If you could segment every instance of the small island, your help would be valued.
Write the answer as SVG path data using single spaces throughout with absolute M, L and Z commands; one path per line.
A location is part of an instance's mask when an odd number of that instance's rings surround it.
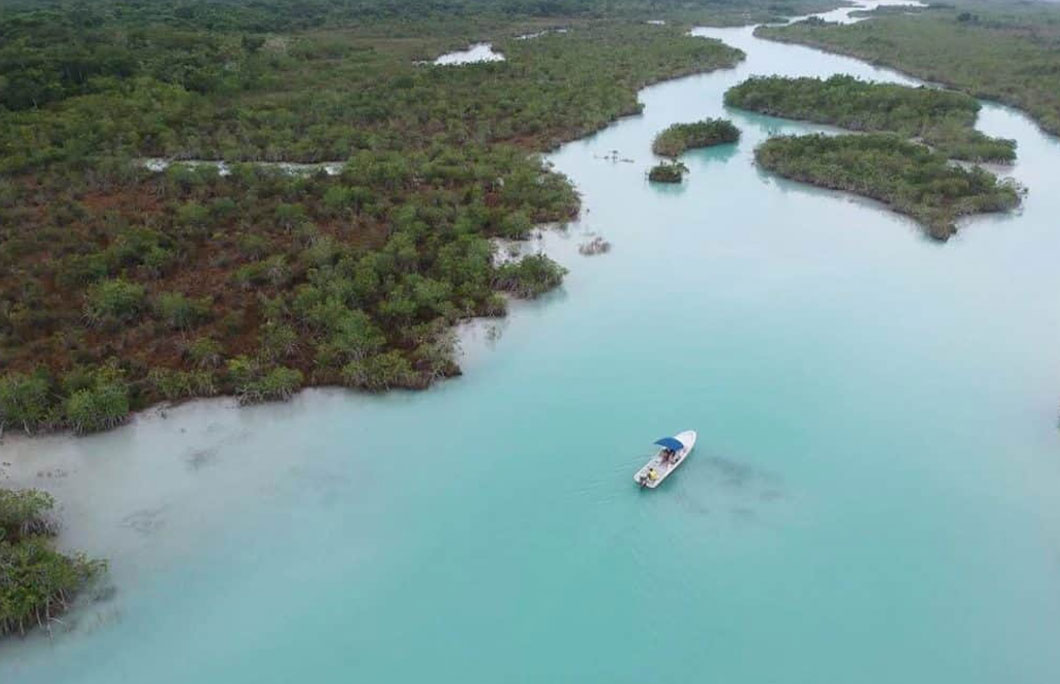
M 1015 141 L 989 137 L 973 128 L 981 105 L 972 96 L 953 91 L 864 81 L 848 75 L 837 75 L 827 79 L 813 78 L 753 77 L 728 90 L 725 95 L 726 105 L 769 115 L 833 125 L 860 132 L 889 132 L 926 143 L 952 159 L 975 162 L 1011 162 L 1016 158 Z
M 657 135 L 651 148 L 655 154 L 673 158 L 678 156 L 689 149 L 699 148 L 728 143 L 738 142 L 740 135 L 740 131 L 731 121 L 724 119 L 713 119 L 709 118 L 698 122 L 674 124 Z
M 928 235 L 937 240 L 946 240 L 956 231 L 955 220 L 962 216 L 978 213 L 1007 211 L 1020 203 L 1020 189 L 1014 182 L 998 180 L 995 175 L 977 167 L 965 168 L 951 164 L 945 155 L 895 135 L 875 134 L 830 136 L 822 134 L 773 137 L 755 150 L 756 161 L 762 167 L 788 178 L 832 189 L 848 191 L 880 201 L 894 210 L 907 215 L 922 223 Z
M 49 516 L 55 500 L 48 494 L 37 490 L 12 490 L 0 488 L 0 598 L 0 637 L 16 634 L 24 635 L 34 627 L 47 627 L 69 608 L 74 597 L 94 578 L 106 569 L 106 562 L 88 559 L 82 555 L 67 556 L 53 549 L 50 539 L 58 533 L 58 526 Z
M 679 162 L 661 162 L 649 170 L 648 177 L 649 181 L 653 182 L 668 183 L 678 183 L 682 182 L 684 173 L 688 172 L 688 168 L 683 164 Z

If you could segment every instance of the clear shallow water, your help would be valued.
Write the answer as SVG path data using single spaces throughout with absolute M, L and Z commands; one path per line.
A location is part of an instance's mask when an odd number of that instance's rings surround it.
M 751 151 L 768 133 L 815 128 L 723 109 L 721 94 L 751 73 L 816 74 L 846 72 L 877 79 L 905 80 L 853 60 L 755 40 L 747 28 L 703 31 L 744 49 L 749 57 L 738 69 L 661 84 L 640 94 L 646 111 L 550 157 L 584 193 L 586 212 L 567 234 L 546 234 L 541 243 L 572 269 L 562 293 L 517 309 L 492 343 L 483 329 L 469 339 L 468 375 L 428 392 L 366 398 L 338 391 L 308 391 L 290 404 L 236 410 L 224 401 L 191 404 L 87 440 L 7 441 L 0 449 L 12 482 L 46 485 L 63 500 L 67 543 L 112 558 L 116 597 L 83 611 L 73 634 L 0 646 L 0 681 L 94 682 L 543 682 L 829 682 L 1050 683 L 1060 680 L 1060 437 L 1055 426 L 1060 383 L 1058 194 L 1049 190 L 1060 161 L 1060 145 L 1013 111 L 988 105 L 979 119 L 982 131 L 1018 139 L 1020 161 L 1010 172 L 1031 189 L 1020 215 L 972 220 L 945 246 L 923 239 L 915 225 L 863 201 L 771 178 L 751 165 Z M 686 154 L 691 173 L 681 187 L 653 187 L 645 181 L 653 135 L 669 123 L 725 114 L 744 131 L 739 145 Z M 697 449 L 679 472 L 653 493 L 638 492 L 630 481 L 654 437 L 688 428 L 700 430 Z M 583 258 L 575 249 L 593 231 L 615 245 L 606 256 Z

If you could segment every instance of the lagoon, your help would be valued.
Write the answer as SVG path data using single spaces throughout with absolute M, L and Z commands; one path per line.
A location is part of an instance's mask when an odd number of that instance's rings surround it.
M 0 645 L 0 682 L 274 682 L 570 681 L 610 683 L 901 681 L 972 684 L 1060 682 L 1060 436 L 1055 425 L 1060 382 L 1059 194 L 1049 191 L 1060 162 L 1060 144 L 1014 110 L 987 104 L 978 125 L 986 134 L 1018 139 L 1018 162 L 1006 171 L 1030 189 L 1020 213 L 972 219 L 945 245 L 925 239 L 916 225 L 871 203 L 775 178 L 753 167 L 752 149 L 768 135 L 824 128 L 724 109 L 722 92 L 751 74 L 851 75 L 910 84 L 911 79 L 850 59 L 755 39 L 748 28 L 696 30 L 745 50 L 748 59 L 735 69 L 662 83 L 641 92 L 644 111 L 548 157 L 583 192 L 585 211 L 564 231 L 547 231 L 534 243 L 571 269 L 562 291 L 467 333 L 465 375 L 426 392 L 365 396 L 337 390 L 304 391 L 291 403 L 239 409 L 227 400 L 197 402 L 140 416 L 127 428 L 86 438 L 6 439 L 0 449 L 7 484 L 47 487 L 63 505 L 64 544 L 111 559 L 115 594 L 70 616 L 70 633 Z M 744 132 L 739 144 L 685 153 L 690 173 L 679 187 L 647 183 L 653 135 L 672 123 L 726 115 Z M 700 432 L 696 450 L 664 487 L 640 493 L 630 481 L 656 437 L 686 429 Z M 588 260 L 576 250 L 593 233 L 613 244 L 610 253 Z

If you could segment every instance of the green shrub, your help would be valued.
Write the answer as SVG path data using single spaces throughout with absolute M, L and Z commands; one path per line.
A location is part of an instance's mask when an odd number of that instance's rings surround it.
M 51 495 L 39 490 L 13 490 L 0 488 L 0 636 L 17 632 L 23 634 L 34 626 L 43 626 L 66 610 L 74 596 L 91 579 L 102 573 L 107 566 L 103 561 L 90 561 L 82 555 L 66 556 L 52 549 L 47 538 L 58 533 L 58 523 L 49 515 L 55 503 Z
M 230 336 L 234 336 L 240 334 L 243 330 L 246 324 L 246 314 L 244 310 L 240 309 L 235 309 L 227 312 L 221 319 L 219 323 L 222 330 Z
M 497 231 L 500 236 L 511 239 L 526 239 L 530 234 L 534 227 L 534 223 L 526 213 L 522 212 L 511 212 L 502 217 L 499 222 Z
M 191 397 L 207 397 L 217 395 L 217 388 L 212 373 L 206 370 L 183 371 L 172 369 L 160 368 L 151 370 L 148 375 L 148 381 L 159 395 L 170 401 L 174 401 Z
M 264 260 L 245 265 L 236 270 L 234 277 L 235 283 L 246 290 L 252 286 L 270 284 L 277 287 L 284 285 L 290 279 L 290 270 L 286 263 L 286 256 L 279 254 Z
M 54 498 L 49 494 L 39 490 L 12 490 L 0 488 L 0 542 L 16 543 L 29 536 L 53 534 L 57 528 L 57 523 L 47 515 L 54 506 Z
M 107 565 L 101 561 L 92 561 L 81 555 L 67 556 L 55 551 L 44 537 L 29 537 L 18 543 L 0 542 L 0 636 L 14 633 L 23 634 L 34 626 L 45 627 L 53 619 L 67 610 L 74 596 L 93 578 L 101 574 Z
M 97 371 L 91 368 L 84 366 L 77 366 L 65 374 L 62 379 L 61 384 L 63 394 L 68 396 L 79 390 L 94 387 L 97 380 Z
M 167 261 L 172 259 L 172 254 L 168 247 L 171 243 L 165 235 L 149 228 L 131 228 L 122 231 L 104 252 L 111 272 L 119 272 L 124 268 L 136 266 L 145 263 L 150 257 L 156 262 L 153 266 L 159 266 L 158 260 Z
M 417 375 L 421 377 L 425 385 L 439 378 L 457 375 L 460 371 L 456 359 L 459 344 L 457 335 L 453 329 L 447 327 L 433 334 L 429 339 L 417 346 L 412 355 Z
M 147 252 L 143 254 L 141 262 L 144 270 L 149 274 L 155 277 L 158 277 L 172 266 L 176 260 L 176 255 L 172 250 L 158 246 L 152 246 Z
M 234 272 L 232 277 L 235 284 L 244 289 L 250 289 L 252 286 L 265 284 L 266 280 L 264 261 L 258 261 L 241 266 Z
M 287 400 L 301 387 L 303 380 L 303 374 L 299 370 L 281 366 L 271 369 L 258 381 L 254 398 L 258 401 L 275 400 Z
M 418 386 L 417 377 L 410 363 L 396 350 L 349 362 L 344 367 L 341 374 L 344 382 L 347 386 L 373 391 L 382 391 L 392 388 Z
M 27 432 L 32 432 L 44 426 L 48 421 L 54 406 L 49 383 L 46 378 L 39 375 L 27 375 L 16 372 L 0 377 L 0 430 L 7 425 L 18 426 Z
M 303 381 L 303 375 L 300 370 L 283 367 L 275 367 L 265 373 L 258 378 L 245 385 L 239 397 L 241 403 L 257 403 L 268 401 L 287 400 L 300 388 Z
M 303 376 L 300 370 L 279 366 L 264 370 L 258 362 L 245 356 L 240 356 L 228 361 L 228 373 L 240 403 L 247 404 L 275 400 L 287 400 L 302 386 Z
M 120 278 L 101 282 L 91 287 L 88 291 L 84 308 L 85 317 L 92 323 L 97 325 L 108 322 L 124 323 L 135 319 L 140 313 L 144 305 L 145 291 L 143 286 Z
M 386 341 L 385 337 L 378 327 L 374 325 L 370 317 L 361 310 L 346 310 L 339 319 L 332 331 L 330 342 L 348 359 L 359 359 L 374 353 L 383 347 Z
M 95 382 L 95 386 L 78 390 L 68 397 L 65 404 L 66 417 L 69 427 L 79 434 L 109 429 L 123 423 L 129 415 L 130 407 L 127 387 L 118 379 L 108 379 Z
M 185 352 L 188 358 L 200 368 L 215 368 L 221 364 L 223 347 L 219 342 L 210 337 L 203 336 L 195 339 L 188 345 Z
M 268 321 L 277 321 L 282 319 L 288 314 L 288 305 L 285 297 L 282 293 L 274 297 L 269 297 L 259 292 L 258 299 L 261 317 Z
M 269 321 L 261 326 L 259 336 L 259 344 L 261 359 L 268 361 L 275 361 L 290 356 L 297 350 L 299 338 L 293 328 L 286 324 Z
M 674 183 L 680 183 L 683 179 L 683 175 L 689 170 L 686 166 L 679 162 L 663 162 L 651 168 L 648 175 L 649 180 L 653 182 Z
M 189 202 L 179 207 L 176 216 L 178 223 L 194 228 L 202 229 L 209 225 L 211 221 L 211 214 L 208 208 L 193 202 Z
M 212 216 L 217 219 L 227 219 L 234 215 L 238 210 L 238 205 L 232 198 L 226 197 L 221 197 L 213 200 L 210 204 L 209 211 Z
M 246 258 L 251 259 L 261 259 L 269 254 L 270 245 L 267 239 L 257 234 L 243 234 L 237 239 L 237 244 L 240 254 Z
M 228 360 L 227 365 L 227 372 L 234 388 L 237 393 L 243 393 L 248 385 L 255 380 L 259 372 L 259 368 L 258 363 L 244 355 L 239 356 Z
M 560 285 L 567 270 L 544 254 L 535 254 L 523 258 L 518 261 L 506 263 L 497 268 L 494 280 L 495 287 L 510 292 L 519 297 L 534 298 Z
M 354 194 L 351 189 L 340 185 L 333 185 L 325 191 L 322 199 L 322 203 L 330 215 L 338 215 L 349 208 L 353 204 Z
M 316 238 L 311 241 L 310 245 L 303 250 L 300 256 L 301 261 L 307 266 L 312 267 L 320 267 L 334 263 L 340 254 L 340 247 L 332 237 L 325 235 Z
M 306 216 L 305 208 L 300 204 L 292 204 L 280 203 L 275 210 L 275 216 L 278 223 L 285 229 L 290 230 L 305 220 Z
M 212 305 L 212 297 L 206 296 L 197 299 L 186 297 L 183 293 L 175 292 L 163 292 L 156 297 L 154 303 L 154 310 L 159 319 L 171 329 L 188 329 L 201 322 L 208 319 Z
M 483 304 L 481 309 L 478 313 L 482 316 L 493 317 L 502 317 L 507 314 L 508 306 L 508 300 L 502 295 L 498 293 L 491 293 Z
M 56 281 L 60 286 L 68 288 L 95 282 L 107 276 L 111 271 L 107 255 L 101 252 L 96 252 L 88 254 L 76 254 L 65 257 L 62 261 L 62 267 L 56 275 Z

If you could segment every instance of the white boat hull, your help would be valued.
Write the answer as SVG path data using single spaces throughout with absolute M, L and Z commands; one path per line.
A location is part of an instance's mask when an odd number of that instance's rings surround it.
M 643 487 L 656 488 L 685 460 L 695 445 L 697 435 L 696 431 L 686 431 L 675 435 L 676 439 L 684 445 L 670 460 L 664 461 L 663 456 L 664 450 L 661 450 L 633 476 L 634 482 Z

